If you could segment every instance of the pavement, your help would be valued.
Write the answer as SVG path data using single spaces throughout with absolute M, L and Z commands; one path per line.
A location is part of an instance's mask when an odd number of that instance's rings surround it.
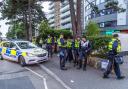
M 123 80 L 117 80 L 115 75 L 113 74 L 111 74 L 109 79 L 103 79 L 102 76 L 103 72 L 100 70 L 98 70 L 88 66 L 87 69 L 87 71 L 79 70 L 75 68 L 74 68 L 72 63 L 67 63 L 66 65 L 68 69 L 67 71 L 60 70 L 59 65 L 59 60 L 56 54 L 52 59 L 50 57 L 49 61 L 39 64 L 32 65 L 24 67 L 22 67 L 17 63 L 6 60 L 0 60 L 0 89 L 128 89 L 128 57 L 125 57 L 124 60 L 125 61 L 123 65 L 121 65 L 121 68 L 122 74 L 126 76 L 127 77 Z
M 66 85 L 70 86 L 71 89 L 128 89 L 128 61 L 127 59 L 128 57 L 124 57 L 124 63 L 125 64 L 121 65 L 121 69 L 122 75 L 124 75 L 127 77 L 123 80 L 117 80 L 115 75 L 113 74 L 111 74 L 109 79 L 103 79 L 102 77 L 103 72 L 100 70 L 98 70 L 88 66 L 87 69 L 87 71 L 79 70 L 73 67 L 73 64 L 67 63 L 67 65 L 66 65 L 68 69 L 67 71 L 60 70 L 59 67 L 59 60 L 57 56 L 55 55 L 54 57 L 47 62 L 42 64 L 42 66 L 44 66 L 48 69 L 54 73 L 65 83 L 66 83 Z

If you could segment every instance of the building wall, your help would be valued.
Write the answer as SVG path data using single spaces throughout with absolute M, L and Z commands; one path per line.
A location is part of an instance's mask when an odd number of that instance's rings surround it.
M 127 10 L 125 11 L 127 12 L 123 12 L 119 13 L 110 9 L 105 9 L 105 4 L 106 4 L 105 0 L 88 0 L 91 4 L 92 2 L 96 5 L 97 5 L 100 11 L 100 13 L 98 14 L 94 14 L 96 13 L 92 12 L 92 10 L 89 5 L 87 1 L 86 3 L 86 0 L 84 2 L 84 17 L 85 15 L 84 20 L 84 24 L 85 26 L 84 26 L 86 30 L 86 25 L 87 25 L 90 20 L 94 21 L 99 24 L 100 28 L 101 26 L 102 31 L 111 30 L 109 29 L 113 30 L 111 29 L 115 30 L 119 30 L 128 29 L 128 17 L 127 19 L 128 15 L 128 11 L 127 7 L 128 8 L 123 1 L 124 0 L 118 0 L 120 6 L 122 3 L 122 7 Z

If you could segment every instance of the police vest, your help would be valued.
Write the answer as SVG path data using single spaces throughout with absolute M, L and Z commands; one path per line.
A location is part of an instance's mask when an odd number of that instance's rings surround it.
M 72 47 L 72 43 L 69 39 L 67 42 L 67 48 L 71 48 Z
M 80 41 L 76 40 L 75 41 L 75 48 L 79 48 L 80 46 Z
M 113 46 L 113 43 L 118 39 L 113 39 L 111 40 L 113 41 L 109 42 L 108 49 L 111 50 L 112 50 Z M 121 50 L 121 44 L 119 40 L 118 41 L 117 53 L 118 52 L 122 51 Z
M 61 38 L 60 37 L 57 41 L 59 47 L 66 47 L 66 45 L 62 45 L 60 41 Z
M 49 44 L 52 43 L 52 38 L 51 37 L 47 39 L 47 43 Z

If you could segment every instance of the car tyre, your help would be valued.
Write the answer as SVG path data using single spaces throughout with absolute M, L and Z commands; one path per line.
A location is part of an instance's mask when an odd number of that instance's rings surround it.
M 26 66 L 26 64 L 25 60 L 23 56 L 20 56 L 19 58 L 19 62 L 22 67 Z
M 2 53 L 0 56 L 1 56 L 0 60 L 4 60 L 3 55 L 2 57 Z

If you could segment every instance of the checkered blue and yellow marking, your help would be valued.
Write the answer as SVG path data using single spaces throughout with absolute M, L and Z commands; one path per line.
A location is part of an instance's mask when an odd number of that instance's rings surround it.
M 25 56 L 23 57 L 27 56 L 27 53 L 25 52 L 21 52 L 20 50 L 16 50 L 4 47 L 2 48 L 0 48 L 0 53 L 5 54 L 3 55 L 9 56 L 15 58 L 19 56 L 20 55 Z

